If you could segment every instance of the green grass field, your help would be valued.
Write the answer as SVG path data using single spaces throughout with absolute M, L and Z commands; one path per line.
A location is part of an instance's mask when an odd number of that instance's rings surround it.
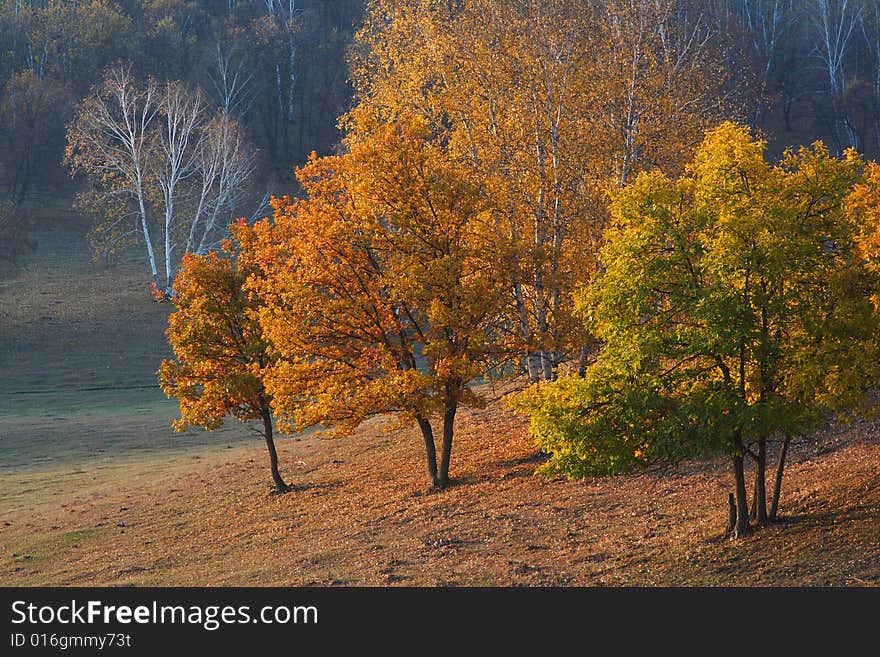
M 14 495 L 9 484 L 24 474 L 40 477 L 44 487 L 57 492 L 72 473 L 121 468 L 154 460 L 173 460 L 252 442 L 254 437 L 237 422 L 212 433 L 196 430 L 175 434 L 169 425 L 177 410 L 176 401 L 167 399 L 157 384 L 155 373 L 162 359 L 171 355 L 163 334 L 171 305 L 154 303 L 149 296 L 149 269 L 144 256 L 136 249 L 112 267 L 93 262 L 86 236 L 90 219 L 70 209 L 70 195 L 55 198 L 45 192 L 30 200 L 38 251 L 26 254 L 18 266 L 0 273 L 0 471 L 2 512 L 8 511 L 7 501 L 17 498 L 22 505 L 33 500 L 20 490 Z

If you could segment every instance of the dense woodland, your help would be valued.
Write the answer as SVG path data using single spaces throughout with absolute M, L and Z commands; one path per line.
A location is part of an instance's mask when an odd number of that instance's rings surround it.
M 63 179 L 64 129 L 80 100 L 103 79 L 106 67 L 118 62 L 131 62 L 136 76 L 181 81 L 204 90 L 214 104 L 225 107 L 243 120 L 265 168 L 274 178 L 290 177 L 294 165 L 301 164 L 312 150 L 328 154 L 340 140 L 336 119 L 350 106 L 352 96 L 350 58 L 356 30 L 363 18 L 363 0 L 122 0 L 3 0 L 0 4 L 0 136 L 6 203 L 17 204 L 30 185 Z M 838 152 L 851 145 L 870 158 L 877 154 L 880 135 L 880 4 L 871 0 L 736 0 L 705 2 L 637 2 L 633 5 L 675 5 L 674 11 L 701 28 L 693 37 L 717 43 L 719 64 L 731 75 L 730 86 L 751 95 L 741 110 L 750 122 L 765 128 L 772 141 L 782 145 L 823 135 Z M 607 17 L 631 3 L 579 3 L 582 8 L 596 7 Z
M 349 54 L 365 8 L 363 0 L 5 0 L 0 3 L 0 100 L 4 119 L 0 125 L 5 184 L 13 198 L 35 178 L 41 184 L 49 176 L 63 175 L 64 128 L 78 102 L 102 79 L 106 67 L 118 61 L 130 61 L 137 76 L 185 82 L 202 88 L 216 104 L 226 106 L 245 119 L 250 135 L 272 173 L 284 177 L 313 150 L 327 154 L 340 140 L 336 119 L 351 105 Z M 880 135 L 880 4 L 872 0 L 715 0 L 708 2 L 584 2 L 580 7 L 596 7 L 608 18 L 613 7 L 667 5 L 703 28 L 695 37 L 723 43 L 718 61 L 732 77 L 731 85 L 754 93 L 747 109 L 751 121 L 765 128 L 771 139 L 788 145 L 791 131 L 807 140 L 823 135 L 838 151 L 851 145 L 870 158 L 877 154 Z
M 706 452 L 727 455 L 731 464 L 730 532 L 738 537 L 774 518 L 790 439 L 812 430 L 827 412 L 871 412 L 864 393 L 880 381 L 880 172 L 869 160 L 880 151 L 880 2 L 751 0 L 712 3 L 683 0 L 374 0 L 370 2 L 94 2 L 3 3 L 3 136 L 6 243 L 26 223 L 21 204 L 28 189 L 60 163 L 81 183 L 77 206 L 97 218 L 91 239 L 98 255 L 145 245 L 156 298 L 177 304 L 167 333 L 175 355 L 158 373 L 164 391 L 180 400 L 179 428 L 219 426 L 227 416 L 262 420 L 275 488 L 288 490 L 273 445 L 273 425 L 288 433 L 320 426 L 345 434 L 373 415 L 391 415 L 420 428 L 431 486 L 447 488 L 458 409 L 487 403 L 474 384 L 519 373 L 532 386 L 512 404 L 532 418 L 532 435 L 550 459 L 542 473 L 573 478 L 625 472 Z M 777 447 L 774 491 L 766 491 L 771 452 Z

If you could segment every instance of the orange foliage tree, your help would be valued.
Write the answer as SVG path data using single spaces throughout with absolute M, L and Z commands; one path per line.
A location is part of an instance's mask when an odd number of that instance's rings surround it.
M 575 316 L 575 289 L 595 275 L 597 254 L 607 220 L 608 195 L 641 171 L 657 168 L 677 174 L 704 130 L 731 111 L 745 83 L 743 72 L 733 90 L 722 63 L 731 59 L 722 33 L 704 18 L 702 4 L 679 0 L 640 2 L 561 0 L 463 0 L 453 3 L 430 0 L 370 0 L 355 51 L 352 71 L 358 102 L 342 123 L 351 132 L 362 134 L 406 113 L 422 115 L 437 131 L 446 131 L 449 155 L 472 169 L 503 223 L 512 258 L 508 259 L 508 341 L 517 343 L 531 381 L 554 379 L 560 364 L 578 357 L 583 368 L 591 339 Z
M 344 435 L 369 416 L 395 412 L 403 423 L 416 422 L 424 439 L 428 472 L 433 486 L 447 486 L 455 416 L 460 405 L 481 405 L 485 399 L 468 384 L 503 364 L 506 352 L 495 343 L 504 288 L 503 253 L 496 252 L 498 227 L 469 171 L 452 163 L 424 120 L 397 121 L 359 141 L 351 140 L 348 154 L 313 159 L 296 173 L 307 197 L 300 200 L 274 199 L 274 216 L 241 233 L 244 257 L 261 271 L 249 284 L 263 301 L 259 318 L 275 359 L 264 377 L 281 426 L 292 432 L 320 424 Z M 438 462 L 432 418 L 439 414 L 442 425 L 442 445 Z
M 245 291 L 242 285 L 252 272 L 237 256 L 235 244 L 228 239 L 223 245 L 223 254 L 210 253 L 203 256 L 188 254 L 183 258 L 175 289 L 176 312 L 171 314 L 166 334 L 175 358 L 164 360 L 158 372 L 161 387 L 168 396 L 179 398 L 181 417 L 173 422 L 174 429 L 180 432 L 194 425 L 210 430 L 221 427 L 229 414 L 241 421 L 262 420 L 263 434 L 269 453 L 272 479 L 278 493 L 289 490 L 278 469 L 278 458 L 274 443 L 270 395 L 263 384 L 263 374 L 272 362 L 258 324 L 259 298 Z M 243 223 L 235 226 L 235 230 L 243 230 Z
M 880 164 L 870 161 L 866 166 L 864 182 L 855 186 L 849 198 L 849 209 L 859 222 L 860 229 L 858 238 L 859 254 L 874 271 L 880 272 Z M 874 300 L 880 306 L 880 296 Z

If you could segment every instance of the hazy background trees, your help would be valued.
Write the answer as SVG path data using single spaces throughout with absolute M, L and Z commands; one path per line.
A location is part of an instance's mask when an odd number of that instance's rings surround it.
M 0 86 L 4 111 L 0 132 L 4 154 L 12 150 L 8 105 L 24 75 L 48 88 L 62 89 L 73 99 L 81 98 L 104 77 L 105 68 L 119 61 L 128 62 L 137 77 L 179 81 L 205 89 L 209 102 L 224 106 L 229 114 L 243 120 L 272 174 L 292 176 L 292 166 L 304 162 L 310 151 L 329 152 L 337 141 L 336 118 L 348 107 L 349 89 L 345 53 L 363 6 L 359 0 L 0 0 Z M 70 104 L 49 100 L 44 125 L 60 128 L 39 155 L 39 163 L 63 175 L 60 165 L 63 148 L 63 126 L 70 116 Z M 3 171 L 3 182 L 7 184 L 8 172 Z
M 330 154 L 341 140 L 336 119 L 352 106 L 350 52 L 362 53 L 369 43 L 353 41 L 367 8 L 384 4 L 368 0 L 0 0 L 0 204 L 16 214 L 37 170 L 41 184 L 56 184 L 68 178 L 62 163 L 65 127 L 76 101 L 85 97 L 112 64 L 127 63 L 138 78 L 180 82 L 204 90 L 206 105 L 222 107 L 243 129 L 258 151 L 259 180 L 295 182 L 291 171 L 313 151 Z M 690 80 L 694 92 L 705 82 L 723 81 L 728 96 L 739 96 L 740 113 L 768 135 L 772 152 L 823 137 L 837 153 L 852 145 L 870 159 L 880 153 L 880 3 L 876 0 L 695 0 L 571 2 L 544 2 L 544 18 L 529 18 L 546 33 L 566 33 L 607 67 L 598 85 L 640 83 L 633 107 L 589 104 L 608 118 L 606 165 L 616 168 L 621 183 L 629 177 L 637 159 L 647 166 L 661 158 L 646 145 L 661 143 L 663 120 L 656 120 L 657 131 L 645 129 L 652 116 L 669 112 L 669 103 L 651 103 L 654 86 L 666 91 L 669 82 Z M 448 47 L 472 44 L 513 43 L 525 23 L 503 6 L 526 8 L 529 2 L 486 2 L 473 14 L 480 19 L 471 31 L 436 35 Z M 484 87 L 507 85 L 505 92 L 528 96 L 538 78 L 515 62 L 519 49 L 498 51 L 489 68 L 481 65 L 479 49 L 473 50 L 474 71 L 491 74 L 471 81 Z M 582 90 L 570 79 L 560 86 L 561 76 L 582 67 L 577 49 L 555 61 L 548 73 L 553 84 L 535 98 L 546 114 L 560 108 L 559 138 Z M 531 332 L 554 332 L 539 305 L 531 309 Z M 536 368 L 554 358 L 552 346 L 534 358 Z M 690 101 L 705 113 L 713 104 L 693 93 Z M 689 76 L 693 62 L 701 65 L 704 77 Z M 401 0 L 383 3 L 397 8 L 420 4 Z M 428 65 L 438 54 L 423 51 L 419 56 Z M 638 125 L 643 142 L 633 142 L 633 125 Z M 588 28 L 582 35 L 570 28 L 579 21 Z M 461 96 L 475 90 L 473 84 L 458 86 Z M 718 68 L 707 78 L 706 57 Z M 412 51 L 420 41 L 400 43 Z M 494 97 L 500 108 L 511 98 Z M 528 82 L 521 89 L 513 78 Z M 582 20 L 593 11 L 596 20 Z

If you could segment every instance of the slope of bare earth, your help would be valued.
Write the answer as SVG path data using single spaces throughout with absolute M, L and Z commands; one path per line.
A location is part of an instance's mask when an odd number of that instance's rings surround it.
M 244 585 L 551 586 L 636 585 L 783 586 L 806 585 L 859 586 L 880 584 L 880 423 L 859 422 L 848 427 L 831 426 L 793 445 L 783 491 L 782 521 L 738 543 L 723 537 L 730 477 L 723 459 L 693 459 L 661 472 L 576 482 L 548 481 L 532 475 L 541 461 L 528 438 L 524 420 L 510 414 L 502 400 L 461 415 L 452 462 L 455 486 L 439 494 L 427 491 L 420 440 L 412 429 L 383 429 L 380 419 L 369 422 L 342 441 L 317 434 L 279 440 L 282 471 L 298 488 L 287 495 L 270 495 L 265 449 L 245 428 L 233 423 L 218 432 L 173 434 L 167 426 L 176 409 L 154 385 L 154 371 L 167 352 L 162 334 L 169 307 L 148 301 L 144 264 L 135 257 L 109 269 L 89 263 L 82 218 L 48 206 L 37 236 L 42 248 L 17 269 L 0 276 L 0 585 Z

